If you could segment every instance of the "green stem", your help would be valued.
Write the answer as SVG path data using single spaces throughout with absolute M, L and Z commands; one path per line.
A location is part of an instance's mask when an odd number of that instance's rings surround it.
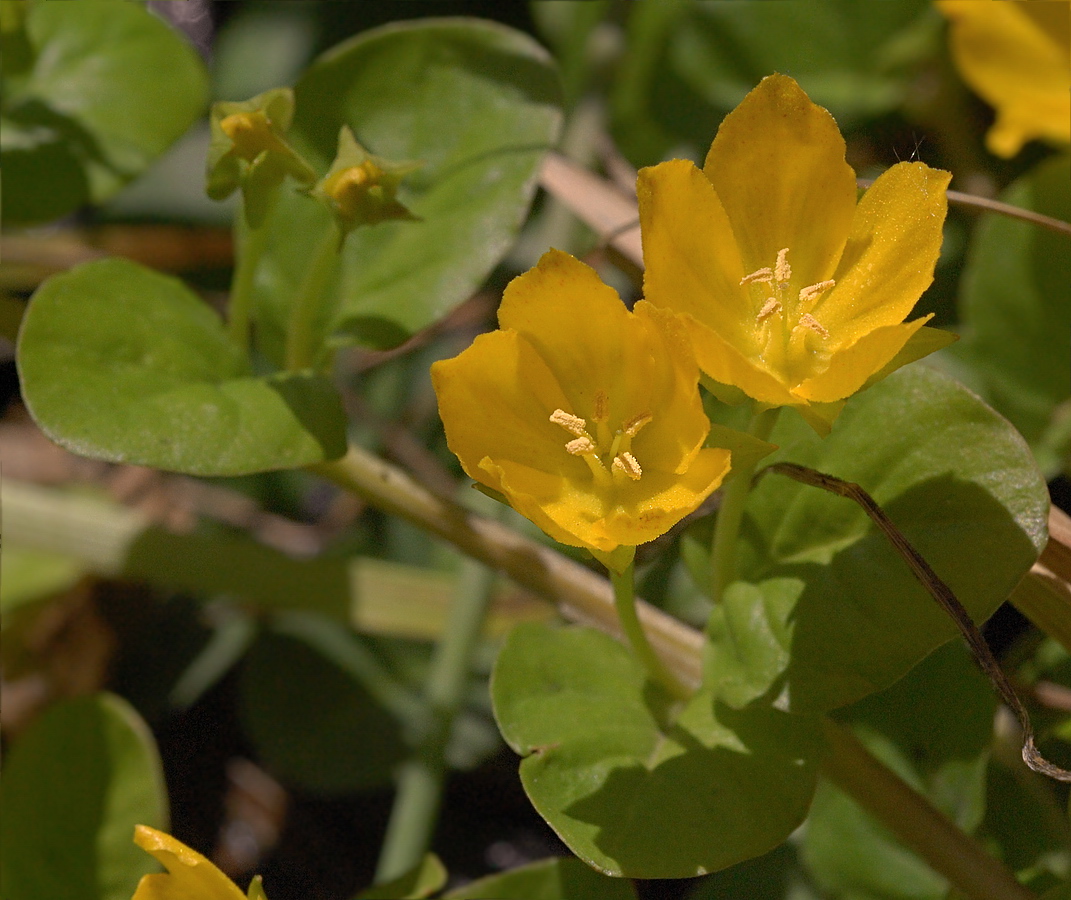
M 228 335 L 243 352 L 248 354 L 250 343 L 250 323 L 253 304 L 253 293 L 256 270 L 266 248 L 269 230 L 267 225 L 268 215 L 264 216 L 258 226 L 250 227 L 243 212 L 239 212 L 235 228 L 237 243 L 237 261 L 233 276 L 228 307 Z
M 686 686 L 671 673 L 654 650 L 637 615 L 634 587 L 634 562 L 630 562 L 620 574 L 612 569 L 608 569 L 613 590 L 615 606 L 621 628 L 633 650 L 652 678 L 659 683 L 673 696 L 678 699 L 687 699 L 691 693 Z
M 397 789 L 384 843 L 380 853 L 375 880 L 380 883 L 396 878 L 418 865 L 429 848 L 438 818 L 447 766 L 446 753 L 454 721 L 461 706 L 469 680 L 473 655 L 483 630 L 496 576 L 494 571 L 471 559 L 464 559 L 460 579 L 444 633 L 436 648 L 425 686 L 426 720 L 414 754 L 403 766 L 398 776 Z
M 721 601 L 725 588 L 736 579 L 736 551 L 743 514 L 757 462 L 734 471 L 724 490 L 716 520 L 712 543 L 710 565 L 711 595 L 716 603 Z M 754 413 L 748 427 L 748 433 L 762 440 L 769 438 L 781 408 L 774 408 Z
M 326 287 L 335 270 L 340 247 L 340 237 L 337 225 L 332 220 L 310 265 L 303 282 L 294 300 L 287 332 L 286 349 L 286 369 L 293 372 L 311 367 L 315 357 L 314 336 L 314 325 Z

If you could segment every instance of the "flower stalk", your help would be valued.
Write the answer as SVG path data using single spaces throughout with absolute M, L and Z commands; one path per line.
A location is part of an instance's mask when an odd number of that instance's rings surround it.
M 314 365 L 316 353 L 314 327 L 326 289 L 336 269 L 340 246 L 340 233 L 333 220 L 328 226 L 293 303 L 286 338 L 285 362 L 287 371 L 299 371 Z

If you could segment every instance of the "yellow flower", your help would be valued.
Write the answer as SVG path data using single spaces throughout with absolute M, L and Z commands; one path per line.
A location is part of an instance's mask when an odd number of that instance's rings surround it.
M 143 876 L 138 885 L 132 900 L 248 900 L 229 878 L 206 858 L 169 835 L 144 825 L 136 825 L 134 839 L 137 845 L 157 859 L 168 870 L 167 874 L 154 874 Z
M 710 427 L 697 390 L 698 369 L 676 318 L 641 302 L 632 313 L 591 268 L 565 253 L 551 249 L 531 271 L 515 278 L 506 289 L 498 315 L 501 330 L 480 336 L 459 356 L 432 365 L 432 377 L 449 446 L 471 478 L 504 496 L 512 506 L 560 542 L 606 554 L 652 540 L 696 508 L 719 485 L 729 468 L 730 451 L 703 447 Z
M 949 174 L 918 163 L 901 163 L 881 175 L 857 205 L 855 175 L 845 160 L 845 144 L 830 113 L 811 102 L 792 78 L 773 74 L 762 81 L 722 123 L 701 171 L 691 161 L 673 160 L 640 171 L 638 187 L 647 301 L 682 315 L 701 368 L 725 400 L 742 392 L 767 407 L 794 406 L 820 434 L 828 431 L 847 397 L 903 365 L 953 341 L 954 335 L 923 327 L 929 316 L 907 323 L 903 321 L 930 282 L 940 249 Z
M 1012 157 L 1027 141 L 1037 138 L 1064 144 L 1071 143 L 1071 5 L 1065 0 L 1031 0 L 1027 2 L 1006 2 L 1002 0 L 937 0 L 938 9 L 952 22 L 950 40 L 953 57 L 966 82 L 996 110 L 997 117 L 985 140 L 990 150 L 1001 157 Z

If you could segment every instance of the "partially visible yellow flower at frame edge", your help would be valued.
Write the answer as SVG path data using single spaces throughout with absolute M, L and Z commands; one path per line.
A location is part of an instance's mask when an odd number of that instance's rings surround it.
M 132 900 L 247 900 L 246 895 L 219 869 L 209 860 L 168 834 L 143 825 L 136 825 L 134 841 L 141 848 L 152 855 L 167 869 L 167 873 L 144 875 L 140 881 Z
M 729 450 L 703 447 L 710 428 L 698 391 L 698 369 L 677 318 L 641 301 L 632 313 L 591 268 L 565 253 L 552 249 L 529 271 L 514 279 L 506 289 L 498 314 L 500 330 L 480 336 L 457 357 L 433 364 L 431 372 L 448 443 L 470 478 L 504 496 L 512 506 L 561 543 L 590 549 L 598 556 L 655 539 L 696 508 L 721 482 L 731 466 Z
M 1037 138 L 1063 145 L 1071 143 L 1071 4 L 1065 0 L 1030 0 L 1026 2 L 1007 2 L 1003 0 L 936 0 L 936 5 L 950 22 L 950 43 L 953 57 L 966 83 L 996 110 L 996 120 L 986 136 L 987 146 L 996 156 L 1013 157 L 1027 141 Z
M 740 392 L 767 408 L 793 405 L 819 433 L 827 433 L 848 397 L 899 367 L 954 341 L 955 335 L 923 326 L 932 316 L 903 322 L 932 279 L 941 244 L 950 174 L 918 163 L 901 163 L 884 172 L 857 203 L 855 174 L 845 159 L 845 143 L 830 113 L 813 103 L 791 77 L 774 74 L 764 79 L 722 123 L 701 170 L 688 160 L 672 160 L 641 170 L 637 183 L 645 268 L 645 300 L 683 316 L 699 365 L 722 400 L 742 399 Z

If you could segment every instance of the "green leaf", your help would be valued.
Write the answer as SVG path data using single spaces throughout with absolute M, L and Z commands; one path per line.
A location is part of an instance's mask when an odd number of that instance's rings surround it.
M 646 878 L 682 878 L 715 871 L 770 850 L 786 838 L 805 817 L 815 786 L 815 759 L 819 750 L 816 720 L 757 706 L 737 712 L 714 700 L 710 692 L 697 693 L 673 722 L 666 696 L 645 678 L 644 670 L 626 648 L 603 633 L 585 628 L 554 628 L 536 623 L 516 627 L 501 650 L 492 681 L 492 696 L 498 725 L 509 745 L 522 756 L 521 780 L 534 806 L 577 856 L 605 874 Z
M 707 673 L 722 699 L 736 707 L 763 695 L 792 712 L 822 712 L 845 705 L 892 684 L 937 647 L 958 633 L 951 620 L 914 578 L 907 565 L 855 503 L 774 474 L 765 476 L 749 498 L 742 529 L 740 572 L 750 585 L 735 585 L 710 621 L 711 644 Z M 911 366 L 851 399 L 830 435 L 822 440 L 797 417 L 783 414 L 770 440 L 782 447 L 769 461 L 792 461 L 862 485 L 955 593 L 977 624 L 988 618 L 1030 567 L 1047 540 L 1048 492 L 1026 444 L 1010 424 L 951 378 L 925 366 Z M 684 559 L 705 567 L 708 545 L 693 545 Z M 706 539 L 702 528 L 684 540 Z
M 19 335 L 17 358 L 25 402 L 38 425 L 56 442 L 80 455 L 201 475 L 232 475 L 300 466 L 340 456 L 345 451 L 345 421 L 336 392 L 326 377 L 305 373 L 252 377 L 242 353 L 230 342 L 216 313 L 178 281 L 125 260 L 109 259 L 80 265 L 45 282 L 32 298 Z
M 367 643 L 340 625 L 311 615 L 297 613 L 276 617 L 274 630 L 263 633 L 251 648 L 242 671 L 241 719 L 261 758 L 280 778 L 309 790 L 325 793 L 337 793 L 390 784 L 392 769 L 406 753 L 401 720 L 415 707 L 402 688 L 383 671 L 383 665 Z
M 207 94 L 207 75 L 201 59 L 185 40 L 141 4 L 88 2 L 74 3 L 27 3 L 25 26 L 34 60 L 28 73 L 4 80 L 4 117 L 0 155 L 5 177 L 2 214 L 6 225 L 48 221 L 68 213 L 87 202 L 100 203 L 140 173 L 184 132 L 203 109 Z
M 127 703 L 114 695 L 104 693 L 58 702 L 43 713 L 13 745 L 5 759 L 0 791 L 3 812 L 0 829 L 4 851 L 0 873 L 0 893 L 9 900 L 129 900 L 141 875 L 157 870 L 157 864 L 132 842 L 136 823 L 166 829 L 166 797 L 159 757 L 147 727 Z
M 1071 457 L 1071 434 L 1066 427 L 1071 420 L 1071 330 L 1067 311 L 1071 308 L 1071 238 L 1008 216 L 989 213 L 977 228 L 963 276 L 960 300 L 964 337 L 950 352 L 970 366 L 983 396 L 1021 431 L 1033 448 L 1043 472 L 1051 478 Z M 1005 190 L 1000 198 L 1007 203 L 1071 222 L 1071 183 L 1067 174 L 1071 159 L 1057 155 L 1033 169 Z
M 636 165 L 653 164 L 670 154 L 702 160 L 721 120 L 766 74 L 789 71 L 815 102 L 830 109 L 844 130 L 863 120 L 892 112 L 903 102 L 917 73 L 917 65 L 932 54 L 940 39 L 942 19 L 927 0 L 860 5 L 856 0 L 782 0 L 776 3 L 690 2 L 686 0 L 666 0 L 660 3 L 634 4 L 628 23 L 628 51 L 621 60 L 613 96 L 613 134 L 624 151 Z
M 368 31 L 324 53 L 296 84 L 297 110 L 291 136 L 294 146 L 322 172 L 334 158 L 341 125 L 349 125 L 360 144 L 382 158 L 423 162 L 423 166 L 404 180 L 397 198 L 423 221 L 386 222 L 357 230 L 345 240 L 339 275 L 329 291 L 318 326 L 320 338 L 336 346 L 354 342 L 391 347 L 447 313 L 481 284 L 511 245 L 532 201 L 541 155 L 554 145 L 560 122 L 557 72 L 545 51 L 529 37 L 505 27 L 472 19 L 444 19 L 394 24 Z M 304 196 L 285 191 L 271 221 L 272 241 L 259 285 L 260 328 L 268 354 L 279 360 L 288 307 L 328 226 L 328 212 Z
M 407 873 L 386 883 L 373 885 L 356 896 L 355 900 L 417 900 L 428 897 L 443 887 L 447 880 L 448 874 L 442 863 L 435 854 L 430 853 L 425 855 L 419 864 Z
M 951 643 L 924 660 L 909 675 L 887 691 L 870 696 L 846 712 L 858 735 L 873 753 L 965 831 L 971 833 L 979 826 L 985 809 L 986 777 L 996 701 L 991 688 L 961 645 Z M 804 861 L 829 895 L 873 898 L 877 900 L 939 900 L 947 895 L 947 882 L 846 795 L 827 782 L 819 786 L 804 835 Z
M 542 860 L 501 873 L 481 878 L 445 894 L 443 900 L 501 900 L 505 898 L 523 898 L 527 900 L 630 900 L 637 900 L 636 889 L 630 881 L 623 879 L 613 879 L 600 874 L 578 860 L 570 857 L 562 857 Z

